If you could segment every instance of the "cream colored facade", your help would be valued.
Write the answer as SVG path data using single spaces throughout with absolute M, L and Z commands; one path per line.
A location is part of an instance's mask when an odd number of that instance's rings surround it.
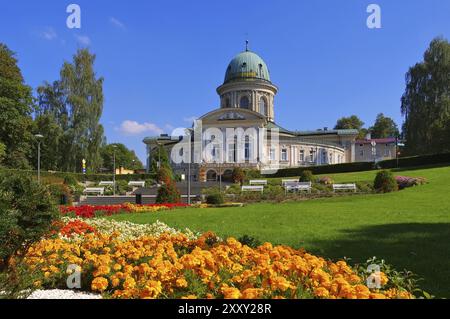
M 217 92 L 220 98 L 220 107 L 200 117 L 201 125 L 201 145 L 203 151 L 215 138 L 211 139 L 207 132 L 214 129 L 222 139 L 218 144 L 220 149 L 213 148 L 211 158 L 221 153 L 220 160 L 206 160 L 203 155 L 201 161 L 193 163 L 190 168 L 193 180 L 207 181 L 217 179 L 220 175 L 228 177 L 236 166 L 267 171 L 285 168 L 348 163 L 356 160 L 355 147 L 355 141 L 358 134 L 357 130 L 331 130 L 325 129 L 314 131 L 290 131 L 275 123 L 275 99 L 278 89 L 270 80 L 268 69 L 263 60 L 253 52 L 245 51 L 234 58 L 228 67 L 224 83 L 218 87 Z M 266 131 L 268 135 L 278 133 L 278 143 L 273 144 L 268 140 L 261 141 L 262 136 L 258 135 L 256 147 L 253 140 L 243 145 L 244 161 L 236 161 L 237 144 L 227 139 L 226 135 L 227 129 L 236 129 Z M 162 136 L 145 138 L 144 142 L 147 146 L 147 167 L 150 167 L 152 152 L 158 144 L 164 144 L 169 152 L 179 141 L 179 137 Z M 187 174 L 188 164 L 173 164 L 174 171 L 179 174 Z M 253 151 L 264 155 L 264 161 L 258 156 L 257 161 L 247 161 L 247 156 Z M 196 153 L 192 144 L 192 154 Z

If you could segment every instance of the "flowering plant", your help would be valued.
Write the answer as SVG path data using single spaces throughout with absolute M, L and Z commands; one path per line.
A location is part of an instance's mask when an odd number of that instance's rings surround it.
M 65 284 L 67 277 L 66 271 L 69 264 L 80 265 L 82 273 L 82 289 L 102 293 L 113 298 L 260 298 L 368 298 L 372 299 L 389 298 L 414 298 L 410 292 L 401 288 L 369 288 L 362 277 L 344 261 L 332 262 L 310 254 L 302 250 L 296 250 L 287 246 L 277 246 L 267 243 L 255 248 L 249 247 L 232 238 L 222 241 L 212 233 L 207 233 L 196 239 L 189 239 L 185 234 L 171 234 L 165 233 L 157 237 L 146 236 L 131 240 L 119 240 L 117 231 L 110 234 L 87 234 L 78 242 L 73 242 L 62 239 L 44 239 L 30 247 L 27 251 L 21 263 L 37 276 L 36 285 L 43 288 L 51 288 Z M 390 280 L 386 274 L 380 273 L 382 284 L 386 285 Z
M 395 178 L 399 187 L 400 190 L 410 187 L 426 184 L 426 179 L 421 177 L 417 177 L 399 176 L 395 176 Z

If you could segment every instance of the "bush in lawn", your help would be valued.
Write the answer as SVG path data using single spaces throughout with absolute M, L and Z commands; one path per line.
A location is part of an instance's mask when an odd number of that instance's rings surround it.
M 285 199 L 285 191 L 283 187 L 279 185 L 271 186 L 273 185 L 269 185 L 266 187 L 265 188 L 262 196 L 264 199 L 276 201 L 281 201 Z
M 158 170 L 157 175 L 156 177 L 158 182 L 161 184 L 167 184 L 173 181 L 174 179 L 174 177 L 172 171 L 168 168 L 163 166 Z
M 232 179 L 234 183 L 239 183 L 237 184 L 243 185 L 244 181 L 246 177 L 246 175 L 243 169 L 239 167 L 235 167 L 233 170 L 232 175 Z
M 261 178 L 261 172 L 259 170 L 253 169 L 247 169 L 243 172 L 245 172 L 245 179 L 248 180 Z
M 172 181 L 168 181 L 168 183 L 166 183 L 160 186 L 158 190 L 156 201 L 157 204 L 174 203 L 180 203 L 181 201 L 181 196 L 179 191 L 176 187 L 175 183 Z
M 72 175 L 71 174 L 67 174 L 64 178 L 64 184 L 69 186 L 73 186 L 78 184 L 78 180 Z
M 212 193 L 206 196 L 206 203 L 212 205 L 220 205 L 224 203 L 225 201 L 223 193 L 219 192 L 214 192 L 216 193 Z
M 396 180 L 394 176 L 391 171 L 385 170 L 378 172 L 374 181 L 374 189 L 378 192 L 386 193 L 390 192 L 393 192 L 398 190 L 398 185 Z
M 117 193 L 121 195 L 125 195 L 128 192 L 132 191 L 132 187 L 130 186 L 128 186 L 128 182 L 124 180 L 117 180 L 116 183 L 116 189 Z
M 0 174 L 0 268 L 8 258 L 18 250 L 22 248 L 26 249 L 28 245 L 38 240 L 51 229 L 51 223 L 59 218 L 59 212 L 47 188 L 33 181 L 31 177 L 17 174 Z
M 325 177 L 322 177 L 318 179 L 318 183 L 325 185 L 332 185 L 334 182 L 332 178 L 328 176 L 323 176 Z
M 356 182 L 357 189 L 361 192 L 364 193 L 372 193 L 374 191 L 373 184 L 374 183 L 366 182 Z
M 64 205 L 71 204 L 72 202 L 72 196 L 71 189 L 65 184 L 50 184 L 49 186 L 48 184 L 48 189 L 55 203 L 59 205 Z
M 304 170 L 303 172 L 302 170 L 299 181 L 302 182 L 312 182 L 314 178 L 312 171 L 308 170 Z

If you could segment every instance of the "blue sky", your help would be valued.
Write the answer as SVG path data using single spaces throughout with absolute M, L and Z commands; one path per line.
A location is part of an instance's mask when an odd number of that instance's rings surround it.
M 27 83 L 35 88 L 43 82 L 57 80 L 62 62 L 69 60 L 78 48 L 87 46 L 97 55 L 96 68 L 97 74 L 105 78 L 104 87 L 105 102 L 102 119 L 108 142 L 121 142 L 134 149 L 142 160 L 146 157 L 142 138 L 164 132 L 170 133 L 173 128 L 189 126 L 189 119 L 219 107 L 219 99 L 215 90 L 222 83 L 227 65 L 233 56 L 244 49 L 245 38 L 250 40 L 250 48 L 261 56 L 268 65 L 272 80 L 279 88 L 275 108 L 276 122 L 289 129 L 306 130 L 334 126 L 338 117 L 355 114 L 370 126 L 378 113 L 383 112 L 401 124 L 400 99 L 405 87 L 404 77 L 409 67 L 420 61 L 430 41 L 437 36 L 450 37 L 450 0 L 387 0 L 383 1 L 339 0 L 277 1 L 273 0 L 221 1 L 206 0 L 160 1 L 90 1 L 72 0 L 8 1 L 0 0 L 0 40 L 17 53 L 19 63 Z M 82 29 L 67 29 L 66 24 L 66 8 L 71 2 L 81 6 Z M 381 6 L 382 29 L 367 29 L 367 6 L 373 2 Z

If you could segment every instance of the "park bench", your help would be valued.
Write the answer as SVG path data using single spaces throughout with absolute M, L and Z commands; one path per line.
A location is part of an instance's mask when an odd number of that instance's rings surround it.
M 289 182 L 284 184 L 284 186 L 286 193 L 290 191 L 306 191 L 309 193 L 311 193 L 312 187 L 312 183 L 310 182 L 300 182 L 296 181 L 294 182 Z
M 128 184 L 128 186 L 137 187 L 141 187 L 141 188 L 145 187 L 145 181 L 130 181 Z
M 84 189 L 83 193 L 86 194 L 91 194 L 104 195 L 104 192 L 105 188 L 101 187 L 91 187 L 93 188 L 88 188 Z
M 285 184 L 290 184 L 299 182 L 299 180 L 297 179 L 283 179 L 282 182 L 282 186 L 284 187 L 287 185 Z
M 100 181 L 99 186 L 113 186 L 114 184 L 114 182 L 112 181 Z
M 333 192 L 340 191 L 352 190 L 352 191 L 356 192 L 357 190 L 356 184 L 352 183 L 354 184 L 333 184 Z
M 250 191 L 255 192 L 259 192 L 263 193 L 264 189 L 264 186 L 242 186 L 242 192 L 246 192 Z
M 258 185 L 265 185 L 263 186 L 267 185 L 267 180 L 250 180 L 249 183 L 251 186 Z

